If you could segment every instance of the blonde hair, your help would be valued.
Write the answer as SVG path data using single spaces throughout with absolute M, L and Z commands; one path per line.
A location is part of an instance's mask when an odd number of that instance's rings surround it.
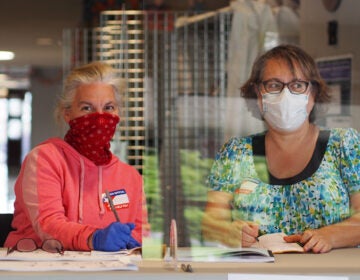
M 103 62 L 98 61 L 92 62 L 73 69 L 68 75 L 64 81 L 63 90 L 61 94 L 58 99 L 56 107 L 54 112 L 56 121 L 60 126 L 62 128 L 65 123 L 63 119 L 63 115 L 64 111 L 70 108 L 75 96 L 77 89 L 82 85 L 94 83 L 99 82 L 105 83 L 112 86 L 119 111 L 120 113 L 121 95 L 125 89 L 125 81 L 119 77 L 116 70 L 109 65 Z

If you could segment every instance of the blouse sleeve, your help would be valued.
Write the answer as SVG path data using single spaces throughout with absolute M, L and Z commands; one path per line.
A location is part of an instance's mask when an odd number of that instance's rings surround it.
M 342 178 L 344 182 L 347 186 L 350 194 L 360 191 L 360 152 L 359 145 L 360 141 L 359 132 L 356 130 L 351 128 L 347 129 L 343 135 L 340 146 L 341 160 L 341 170 Z
M 244 173 L 240 170 L 244 168 L 244 164 L 240 164 L 243 159 L 242 157 L 243 151 L 246 147 L 246 144 L 242 143 L 242 141 L 236 138 L 232 138 L 226 143 L 223 146 L 217 154 L 214 162 L 207 182 L 209 187 L 213 190 L 218 191 L 232 192 L 239 186 L 242 177 Z

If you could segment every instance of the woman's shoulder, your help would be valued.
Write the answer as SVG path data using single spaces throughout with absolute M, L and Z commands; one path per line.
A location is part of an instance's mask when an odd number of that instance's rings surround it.
M 41 159 L 50 162 L 55 162 L 60 160 L 64 158 L 64 154 L 72 155 L 74 157 L 78 158 L 79 154 L 66 142 L 62 139 L 57 137 L 53 137 L 46 140 L 38 144 L 27 154 L 26 158 L 31 158 L 36 160 Z
M 225 142 L 224 146 L 237 146 L 246 145 L 250 144 L 251 146 L 253 138 L 256 137 L 261 136 L 265 134 L 265 132 L 261 132 L 259 133 L 253 134 L 241 137 L 232 137 L 226 142 Z
M 346 150 L 351 149 L 359 149 L 360 136 L 358 131 L 356 129 L 352 128 L 331 128 L 330 131 L 330 135 L 329 137 L 327 149 L 333 150 L 344 149 Z
M 359 137 L 359 133 L 356 129 L 352 128 L 331 128 L 330 131 L 330 137 L 332 140 L 339 141 L 350 140 L 352 139 L 357 140 Z
M 247 136 L 241 137 L 233 137 L 229 138 L 229 140 L 225 142 L 220 150 L 219 154 L 235 154 L 242 153 L 245 151 L 251 151 L 252 149 L 252 142 L 254 137 L 259 136 L 264 134 L 264 132 L 260 132 L 262 133 L 252 134 Z
M 63 141 L 66 145 L 66 143 L 60 138 L 53 137 L 55 138 L 50 138 L 38 144 L 32 149 L 30 151 L 28 154 L 29 155 L 37 154 L 40 152 L 53 152 L 59 148 Z
M 108 165 L 105 166 L 105 168 L 111 168 L 115 167 L 121 169 L 121 173 L 122 172 L 129 174 L 132 174 L 132 176 L 140 176 L 141 178 L 141 175 L 138 169 L 134 166 L 128 163 L 121 160 L 117 155 L 113 154 L 111 161 Z

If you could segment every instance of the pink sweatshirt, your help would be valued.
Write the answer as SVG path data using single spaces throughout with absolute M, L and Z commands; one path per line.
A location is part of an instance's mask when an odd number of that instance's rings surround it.
M 116 220 L 110 208 L 105 193 L 106 188 L 110 193 L 122 223 L 130 222 L 135 223 L 135 228 L 132 232 L 132 236 L 141 243 L 142 237 L 142 224 L 147 222 L 146 206 L 142 178 L 135 168 L 122 162 L 114 155 L 109 165 L 97 166 L 91 161 L 80 154 L 68 144 L 60 138 L 51 138 L 33 149 L 25 159 L 15 185 L 15 192 L 16 196 L 14 218 L 12 225 L 16 230 L 10 233 L 5 243 L 5 247 L 13 247 L 20 238 L 33 238 L 40 245 L 44 239 L 57 239 L 61 242 L 66 250 L 89 250 L 88 243 L 88 238 L 96 229 L 103 228 Z

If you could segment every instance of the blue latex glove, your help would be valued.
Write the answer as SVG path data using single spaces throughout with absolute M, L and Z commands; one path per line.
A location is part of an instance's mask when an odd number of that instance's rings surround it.
M 126 247 L 127 249 L 131 249 L 137 247 L 141 247 L 141 244 L 136 240 L 132 237 L 130 235 L 130 238 L 128 242 Z
M 130 241 L 132 244 L 134 239 L 131 236 L 131 232 L 135 226 L 133 223 L 129 223 L 123 224 L 119 222 L 114 222 L 105 228 L 96 230 L 93 235 L 93 247 L 95 250 L 106 251 L 117 251 L 121 249 L 127 249 L 127 245 Z

